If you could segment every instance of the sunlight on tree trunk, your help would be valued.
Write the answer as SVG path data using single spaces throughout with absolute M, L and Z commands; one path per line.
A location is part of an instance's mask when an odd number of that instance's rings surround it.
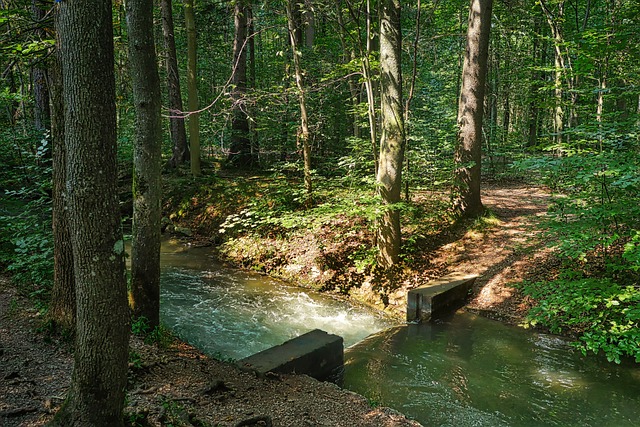
M 382 6 L 380 34 L 380 63 L 381 115 L 382 127 L 377 184 L 383 203 L 384 213 L 378 221 L 377 242 L 379 252 L 378 263 L 383 268 L 389 268 L 399 261 L 401 242 L 400 212 L 394 204 L 400 202 L 401 188 L 401 177 L 405 145 L 403 114 L 401 60 L 401 38 L 400 17 L 401 9 L 399 0 L 385 0 Z
M 305 93 L 303 81 L 303 73 L 300 61 L 301 52 L 299 50 L 299 39 L 298 37 L 301 33 L 297 27 L 293 9 L 296 5 L 290 0 L 288 0 L 286 6 L 287 10 L 289 37 L 292 50 L 296 84 L 298 91 L 301 121 L 301 128 L 298 136 L 303 153 L 304 169 L 304 182 L 307 195 L 307 204 L 311 204 L 313 196 L 312 193 L 311 162 L 310 132 L 309 132 Z
M 484 112 L 484 96 L 487 70 L 489 38 L 491 23 L 492 0 L 471 0 L 467 36 L 467 42 L 462 72 L 458 117 L 458 143 L 455 156 L 454 199 L 454 208 L 459 215 L 463 216 L 472 217 L 480 215 L 483 210 L 480 194 L 482 131 L 482 123 Z

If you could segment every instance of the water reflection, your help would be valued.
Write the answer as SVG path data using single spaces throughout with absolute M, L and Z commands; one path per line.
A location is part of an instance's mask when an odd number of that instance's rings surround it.
M 637 365 L 616 366 L 594 357 L 584 358 L 562 339 L 554 336 L 531 333 L 472 315 L 464 314 L 434 325 L 408 325 L 379 333 L 350 348 L 346 353 L 345 387 L 375 399 L 404 413 L 429 426 L 637 426 L 640 419 L 640 385 Z
M 429 426 L 575 426 L 620 427 L 640 425 L 640 364 L 614 365 L 595 357 L 583 357 L 562 339 L 554 336 L 532 333 L 472 315 L 459 315 L 436 324 L 399 326 L 367 310 L 296 288 L 263 276 L 224 268 L 214 262 L 207 249 L 189 249 L 175 242 L 163 244 L 162 320 L 184 339 L 206 352 L 236 359 L 244 357 L 315 328 L 344 336 L 346 345 L 355 344 L 345 354 L 344 386 L 364 395 L 371 400 L 394 408 Z

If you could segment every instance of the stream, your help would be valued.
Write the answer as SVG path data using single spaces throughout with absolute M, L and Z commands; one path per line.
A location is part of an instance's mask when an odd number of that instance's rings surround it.
M 629 362 L 617 365 L 595 356 L 584 357 L 564 339 L 556 336 L 532 332 L 466 313 L 458 314 L 448 319 L 424 325 L 401 324 L 367 308 L 294 286 L 262 275 L 225 268 L 213 260 L 208 248 L 188 248 L 175 241 L 166 241 L 162 248 L 161 313 L 163 323 L 183 339 L 207 353 L 222 359 L 240 359 L 317 328 L 342 336 L 346 342 L 344 387 L 367 397 L 372 403 L 391 407 L 428 426 L 640 426 L 640 365 Z

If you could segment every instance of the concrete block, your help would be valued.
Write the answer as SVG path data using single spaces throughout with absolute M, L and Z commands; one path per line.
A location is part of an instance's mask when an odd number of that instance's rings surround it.
M 241 369 L 253 371 L 263 376 L 266 372 L 305 374 L 322 381 L 328 380 L 335 381 L 339 379 L 337 374 L 342 370 L 344 362 L 344 353 L 343 338 L 318 329 L 316 329 L 276 346 L 255 354 L 239 361 Z
M 477 275 L 467 275 L 459 273 L 452 273 L 428 283 L 415 289 L 410 290 L 407 295 L 407 321 L 412 322 L 414 321 L 425 322 L 451 312 L 463 305 L 470 294 Z

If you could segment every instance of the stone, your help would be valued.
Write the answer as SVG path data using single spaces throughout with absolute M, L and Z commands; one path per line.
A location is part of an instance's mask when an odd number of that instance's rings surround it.
M 410 290 L 407 295 L 407 307 L 406 320 L 409 322 L 426 322 L 451 312 L 462 306 L 472 291 L 473 284 L 478 276 L 458 273 L 453 273 L 435 280 L 417 288 Z
M 270 372 L 284 374 L 305 374 L 322 381 L 330 380 L 339 381 L 336 374 L 342 371 L 344 360 L 344 351 L 343 338 L 318 329 L 315 329 L 291 340 L 248 357 L 239 361 L 240 369 L 255 372 L 259 375 L 265 375 Z

